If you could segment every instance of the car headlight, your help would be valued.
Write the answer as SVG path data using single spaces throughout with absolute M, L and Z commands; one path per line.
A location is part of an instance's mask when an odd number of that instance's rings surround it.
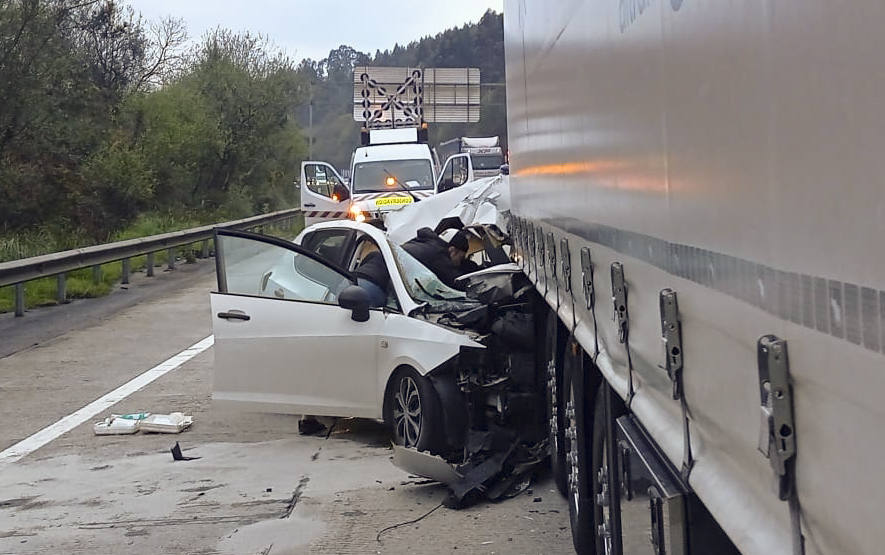
M 362 210 L 356 205 L 352 205 L 349 210 L 349 214 L 350 218 L 357 222 L 364 222 L 366 219 L 366 217 Z

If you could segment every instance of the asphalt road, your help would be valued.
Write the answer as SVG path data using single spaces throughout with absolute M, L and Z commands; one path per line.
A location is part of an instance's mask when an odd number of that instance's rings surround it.
M 571 553 L 567 506 L 546 477 L 534 485 L 531 493 L 497 504 L 481 504 L 458 512 L 441 507 L 417 523 L 392 529 L 376 539 L 382 528 L 416 519 L 435 507 L 444 496 L 443 488 L 410 476 L 392 465 L 387 431 L 375 421 L 340 420 L 328 437 L 299 436 L 294 416 L 229 413 L 213 409 L 210 399 L 214 351 L 210 348 L 101 413 L 182 411 L 195 417 L 192 428 L 179 435 L 94 436 L 91 427 L 92 418 L 19 460 L 0 464 L 0 553 L 432 553 Z M 25 319 L 0 321 L 0 399 L 0 451 L 69 415 L 210 334 L 208 292 L 215 287 L 210 265 L 204 263 L 149 283 L 140 282 L 105 299 L 29 313 Z M 192 460 L 174 462 L 168 450 L 177 441 Z

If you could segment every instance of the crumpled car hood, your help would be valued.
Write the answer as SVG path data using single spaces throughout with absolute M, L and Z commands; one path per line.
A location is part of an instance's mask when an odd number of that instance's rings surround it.
M 479 179 L 405 207 L 386 216 L 385 225 L 389 237 L 395 244 L 402 244 L 416 236 L 417 230 L 423 227 L 433 228 L 446 217 L 458 217 L 465 226 L 478 225 L 493 225 L 502 230 L 506 230 L 510 204 L 509 183 L 506 176 L 498 176 Z

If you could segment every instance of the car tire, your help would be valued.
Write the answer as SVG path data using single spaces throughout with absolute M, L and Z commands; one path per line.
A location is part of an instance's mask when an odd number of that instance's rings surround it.
M 411 368 L 404 367 L 397 370 L 391 378 L 386 391 L 384 406 L 384 418 L 391 428 L 395 444 L 424 451 L 437 452 L 440 445 L 441 431 L 441 414 L 439 398 L 431 382 Z
M 547 424 L 551 458 L 551 471 L 558 490 L 564 497 L 568 495 L 568 474 L 566 466 L 567 444 L 564 433 L 565 429 L 564 425 L 563 384 L 562 357 L 563 348 L 557 315 L 550 310 L 546 327 L 546 343 L 543 373 L 546 377 L 546 386 Z
M 578 555 L 592 555 L 596 553 L 596 507 L 593 492 L 593 484 L 589 472 L 592 468 L 592 441 L 595 418 L 592 401 L 592 394 L 587 391 L 588 378 L 583 363 L 583 352 L 578 344 L 572 339 L 567 345 L 563 356 L 565 409 L 564 413 L 565 439 L 567 444 L 566 467 L 568 491 L 567 496 L 572 537 L 574 549 Z

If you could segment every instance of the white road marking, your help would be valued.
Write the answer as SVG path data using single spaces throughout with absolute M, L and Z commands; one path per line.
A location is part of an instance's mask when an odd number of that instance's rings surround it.
M 182 365 L 214 345 L 214 336 L 210 335 L 179 353 L 137 376 L 131 380 L 87 405 L 8 448 L 0 453 L 0 466 L 15 462 L 85 422 L 159 378 Z

